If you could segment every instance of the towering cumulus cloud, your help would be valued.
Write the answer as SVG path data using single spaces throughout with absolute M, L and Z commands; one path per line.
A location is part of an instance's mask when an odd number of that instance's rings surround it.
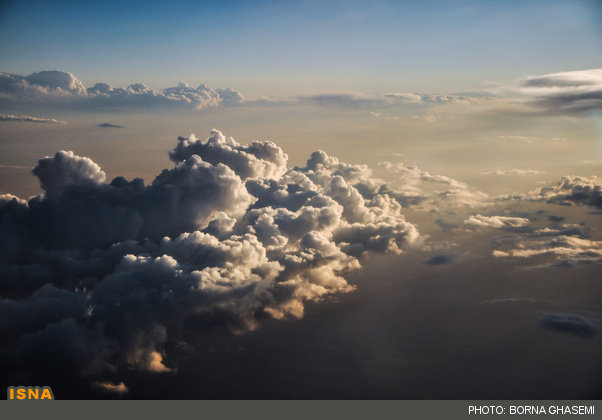
M 417 228 L 404 220 L 399 202 L 372 178 L 368 167 L 343 163 L 321 151 L 313 153 L 305 166 L 287 170 L 287 155 L 272 142 L 255 142 L 244 146 L 214 129 L 207 141 L 182 136 L 170 154 L 175 166 L 162 171 L 149 186 L 138 178 L 129 181 L 120 176 L 107 183 L 102 169 L 90 159 L 64 150 L 40 160 L 33 171 L 45 193 L 28 201 L 6 194 L 0 196 L 0 310 L 2 368 L 25 371 L 33 367 L 80 374 L 92 383 L 108 384 L 107 371 L 115 382 L 126 367 L 164 373 L 178 367 L 166 362 L 170 345 L 184 341 L 191 329 L 200 335 L 205 327 L 226 327 L 237 333 L 255 329 L 261 317 L 302 317 L 305 303 L 354 289 L 345 279 L 345 273 L 360 267 L 360 258 L 368 252 L 399 252 L 419 239 Z M 128 388 L 118 381 L 120 391 Z

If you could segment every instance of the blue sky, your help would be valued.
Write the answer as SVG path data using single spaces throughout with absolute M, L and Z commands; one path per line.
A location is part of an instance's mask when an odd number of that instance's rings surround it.
M 482 88 L 489 81 L 514 79 L 526 75 L 600 67 L 601 63 L 602 32 L 599 27 L 600 9 L 594 2 L 578 1 L 493 1 L 320 2 L 316 1 L 294 2 L 273 1 L 247 2 L 232 1 L 176 2 L 9 2 L 0 8 L 0 59 L 3 71 L 24 74 L 45 69 L 58 69 L 73 72 L 88 86 L 100 80 L 122 85 L 140 81 L 154 87 L 164 87 L 183 80 L 194 85 L 205 82 L 215 86 L 232 87 L 251 95 L 277 95 L 330 90 L 385 91 L 391 89 L 441 90 Z

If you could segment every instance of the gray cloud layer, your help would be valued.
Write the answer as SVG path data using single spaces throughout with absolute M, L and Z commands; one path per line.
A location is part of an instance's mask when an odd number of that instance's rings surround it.
M 531 104 L 550 114 L 581 114 L 589 112 L 602 110 L 602 69 L 593 69 L 589 70 L 564 72 L 526 78 L 522 83 L 519 91 L 533 98 Z

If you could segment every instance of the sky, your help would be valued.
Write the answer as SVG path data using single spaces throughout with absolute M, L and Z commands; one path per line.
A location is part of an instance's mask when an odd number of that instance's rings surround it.
M 466 1 L 350 1 L 0 2 L 0 230 L 0 380 L 3 385 L 51 385 L 57 398 L 322 399 L 588 399 L 602 396 L 602 284 L 602 8 L 597 1 Z
M 245 1 L 161 2 L 13 2 L 7 1 L 2 8 L 0 36 L 9 42 L 3 42 L 0 51 L 6 72 L 28 73 L 40 70 L 40 62 L 50 69 L 70 71 L 82 79 L 86 85 L 105 80 L 117 85 L 142 82 L 158 89 L 182 80 L 195 85 L 202 83 L 235 88 L 255 96 L 297 94 L 319 90 L 354 90 L 376 92 L 388 89 L 481 89 L 486 82 L 514 79 L 532 74 L 593 68 L 599 65 L 600 27 L 600 8 L 594 1 L 520 1 L 330 2 Z

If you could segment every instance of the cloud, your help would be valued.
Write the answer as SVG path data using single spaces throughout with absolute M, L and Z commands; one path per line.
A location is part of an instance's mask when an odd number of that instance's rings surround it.
M 544 200 L 550 203 L 565 205 L 577 204 L 593 206 L 598 208 L 602 208 L 602 178 L 598 177 L 564 176 L 556 186 L 552 187 L 545 187 L 534 190 L 524 196 L 524 199 L 536 201 Z
M 431 199 L 426 207 L 429 210 L 447 205 L 455 207 L 477 207 L 487 203 L 488 195 L 473 188 L 464 182 L 442 175 L 432 174 L 415 166 L 399 162 L 391 162 L 385 161 L 379 163 L 379 167 L 384 170 L 388 177 L 392 179 L 389 186 L 394 190 L 396 199 L 404 206 L 417 205 Z M 421 184 L 442 185 L 448 188 L 430 193 L 423 189 Z
M 536 170 L 528 169 L 512 169 L 506 170 L 498 169 L 494 171 L 482 172 L 483 175 L 488 175 L 511 176 L 525 176 L 532 175 L 545 174 L 545 172 Z
M 589 69 L 591 70 L 573 71 L 549 74 L 527 78 L 520 83 L 519 92 L 531 98 L 529 104 L 548 114 L 564 114 L 573 115 L 602 110 L 602 69 Z
M 418 93 L 387 93 L 383 95 L 389 102 L 400 104 L 439 104 L 437 105 L 452 103 L 464 104 L 479 103 L 494 97 L 488 93 L 480 92 L 467 92 L 465 93 L 456 93 L 444 95 L 440 94 Z
M 40 118 L 32 116 L 19 116 L 7 114 L 0 114 L 0 121 L 12 121 L 29 122 L 47 124 L 58 124 L 63 125 L 68 124 L 64 121 L 54 119 Z
M 377 109 L 371 113 L 376 117 L 380 116 L 379 109 L 395 107 L 429 108 L 435 106 L 450 104 L 479 104 L 496 99 L 491 94 L 480 92 L 441 94 L 396 92 L 372 95 L 355 92 L 327 92 L 290 98 L 265 99 L 267 98 L 247 99 L 239 92 L 230 88 L 214 88 L 204 84 L 193 87 L 184 82 L 162 89 L 151 88 L 143 83 L 134 83 L 124 87 L 115 87 L 106 82 L 100 82 L 86 88 L 76 76 L 68 72 L 57 70 L 46 70 L 25 76 L 10 73 L 0 72 L 0 107 L 14 109 L 18 107 L 52 109 L 86 109 L 114 111 L 124 109 L 137 109 L 154 110 L 177 109 L 200 110 L 244 105 L 249 106 L 267 106 L 301 104 L 308 104 L 332 108 L 355 109 Z M 428 114 L 424 120 L 431 122 L 436 120 L 436 116 Z M 389 116 L 384 118 L 394 120 L 399 117 Z
M 444 230 L 447 231 L 451 231 L 457 228 L 459 224 L 443 219 L 440 218 L 434 221 L 439 226 Z
M 542 326 L 545 328 L 586 338 L 596 335 L 598 330 L 591 320 L 580 315 L 565 313 L 546 313 L 542 315 L 540 322 Z
M 140 179 L 127 180 L 120 176 L 107 183 L 105 172 L 92 160 L 65 150 L 39 160 L 33 171 L 45 193 L 26 201 L 8 194 L 0 195 L 0 317 L 4 358 L 9 358 L 15 371 L 42 368 L 46 371 L 67 372 L 86 377 L 108 392 L 127 392 L 125 384 L 102 381 L 101 377 L 108 372 L 115 376 L 132 368 L 161 374 L 178 369 L 169 353 L 190 334 L 201 334 L 210 328 L 224 328 L 240 333 L 256 329 L 263 318 L 303 317 L 305 303 L 355 289 L 346 279 L 346 274 L 359 268 L 365 254 L 384 252 L 399 254 L 422 239 L 416 227 L 405 220 L 401 206 L 365 165 L 350 165 L 321 151 L 313 152 L 304 167 L 287 168 L 287 156 L 276 144 L 264 141 L 243 145 L 214 129 L 207 140 L 198 140 L 195 136 L 181 137 L 170 155 L 174 167 L 164 169 L 148 186 Z
M 483 216 L 480 214 L 470 216 L 470 217 L 464 221 L 465 225 L 471 228 L 500 228 L 505 229 L 522 228 L 530 224 L 529 219 L 520 217 L 494 216 Z
M 298 98 L 300 102 L 312 104 L 326 107 L 341 108 L 360 108 L 381 107 L 387 104 L 387 101 L 381 97 L 373 97 L 357 93 L 324 93 L 320 94 L 307 96 L 301 96 Z
M 455 261 L 455 257 L 453 254 L 445 253 L 437 253 L 435 254 L 425 261 L 425 264 L 432 265 L 442 265 L 449 264 Z
M 96 127 L 105 128 L 122 128 L 125 126 L 110 123 L 106 122 L 102 123 L 100 123 L 96 125 Z
M 9 106 L 46 106 L 54 109 L 58 107 L 97 109 L 105 109 L 109 110 L 127 108 L 162 109 L 189 109 L 198 110 L 223 106 L 234 106 L 244 104 L 246 100 L 240 93 L 228 88 L 224 89 L 215 89 L 204 84 L 194 88 L 182 82 L 176 86 L 159 90 L 151 88 L 141 83 L 134 83 L 124 88 L 114 87 L 105 82 L 98 83 L 87 89 L 82 82 L 72 74 L 64 71 L 53 70 L 34 73 L 27 76 L 5 73 L 0 73 L 0 105 Z
M 380 95 L 370 95 L 354 92 L 332 92 L 298 97 L 299 102 L 313 104 L 327 107 L 340 108 L 362 109 L 371 107 L 378 108 L 382 108 L 404 106 L 421 107 L 450 104 L 478 104 L 493 98 L 484 94 L 478 94 L 474 96 L 467 94 L 454 94 L 444 95 L 440 94 L 391 92 Z M 371 114 L 376 117 L 380 116 L 380 113 L 372 110 Z
M 98 388 L 109 393 L 113 393 L 121 395 L 127 394 L 129 390 L 127 386 L 122 382 L 117 383 L 117 384 L 106 381 L 102 382 L 101 381 L 97 381 L 92 384 Z
M 12 169 L 21 169 L 19 170 L 26 169 L 31 169 L 30 167 L 19 165 L 10 165 L 0 164 L 0 170 L 1 168 Z
M 516 243 L 514 248 L 503 250 L 494 250 L 492 254 L 496 257 L 531 258 L 541 256 L 554 256 L 556 261 L 553 265 L 568 266 L 572 266 L 581 264 L 602 263 L 602 241 L 597 241 L 559 234 L 560 235 L 548 240 L 538 240 L 520 241 Z

